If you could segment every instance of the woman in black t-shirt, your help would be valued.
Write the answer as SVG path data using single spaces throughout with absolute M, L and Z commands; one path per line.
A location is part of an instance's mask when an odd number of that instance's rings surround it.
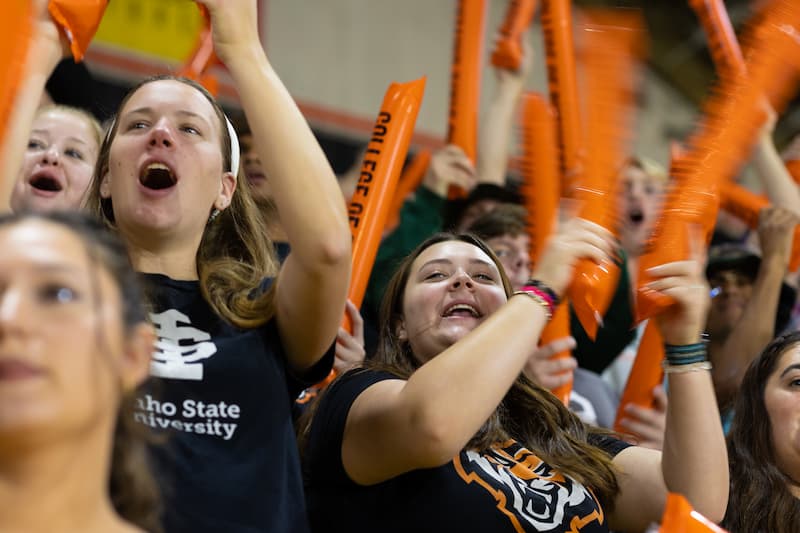
M 613 247 L 611 236 L 597 225 L 575 218 L 551 240 L 523 294 L 513 293 L 498 260 L 484 243 L 467 235 L 440 234 L 426 241 L 403 263 L 388 287 L 382 307 L 381 338 L 376 359 L 365 368 L 348 372 L 324 392 L 300 441 L 310 518 L 314 530 L 375 531 L 580 531 L 584 532 L 641 531 L 661 517 L 668 490 L 685 494 L 700 512 L 718 521 L 727 502 L 727 471 L 725 447 L 709 374 L 698 343 L 709 296 L 697 259 L 656 267 L 652 289 L 673 297 L 677 303 L 659 318 L 663 335 L 677 353 L 691 353 L 692 361 L 671 376 L 672 395 L 664 453 L 631 446 L 585 426 L 550 394 L 520 374 L 559 297 L 571 281 L 573 266 L 579 257 L 606 262 Z
M 217 102 L 202 87 L 188 80 L 165 77 L 146 80 L 127 95 L 100 149 L 92 183 L 87 193 L 86 207 L 115 229 L 129 246 L 134 268 L 146 274 L 153 306 L 150 316 L 159 333 L 150 370 L 156 381 L 154 394 L 144 391 L 136 400 L 135 422 L 172 433 L 167 448 L 158 450 L 157 464 L 164 491 L 164 518 L 167 531 L 307 531 L 299 462 L 289 410 L 299 390 L 329 374 L 333 358 L 332 347 L 344 309 L 350 266 L 350 236 L 345 205 L 334 174 L 305 120 L 265 56 L 258 34 L 257 0 L 197 0 L 210 14 L 215 53 L 225 64 L 237 88 L 292 251 L 280 269 L 263 231 L 265 226 L 245 186 L 237 186 L 239 148 L 234 131 Z M 61 52 L 58 32 L 42 7 L 41 24 L 52 30 L 33 48 L 43 60 L 34 61 L 20 85 L 24 90 L 4 140 L 4 149 L 20 146 L 20 131 L 27 137 L 34 105 L 26 95 L 37 93 Z

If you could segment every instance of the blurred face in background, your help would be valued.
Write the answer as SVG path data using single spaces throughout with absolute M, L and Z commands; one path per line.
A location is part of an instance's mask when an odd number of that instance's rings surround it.
M 662 200 L 666 184 L 664 177 L 650 174 L 634 164 L 629 164 L 622 170 L 619 198 L 619 235 L 622 247 L 628 255 L 634 257 L 640 255 L 660 214 L 662 206 Z

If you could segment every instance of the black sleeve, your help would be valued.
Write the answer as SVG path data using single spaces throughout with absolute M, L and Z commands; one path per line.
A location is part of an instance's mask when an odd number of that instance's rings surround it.
M 316 363 L 301 375 L 297 375 L 290 370 L 287 365 L 286 371 L 287 381 L 291 401 L 294 402 L 304 389 L 321 381 L 329 375 L 333 367 L 335 355 L 336 340 L 335 339 L 329 347 L 317 363 Z
M 322 478 L 334 483 L 340 483 L 349 481 L 341 460 L 341 451 L 345 426 L 350 408 L 361 393 L 374 384 L 389 379 L 399 379 L 394 374 L 363 369 L 356 369 L 348 372 L 332 383 L 319 399 L 319 404 L 312 420 L 305 454 L 307 483 L 312 484 Z
M 627 448 L 633 445 L 609 435 L 594 433 L 590 433 L 587 438 L 588 443 L 605 451 L 613 458 L 622 451 Z

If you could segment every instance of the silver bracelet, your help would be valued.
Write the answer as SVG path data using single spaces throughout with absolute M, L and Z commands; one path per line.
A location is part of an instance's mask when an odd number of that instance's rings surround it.
M 694 363 L 675 365 L 669 364 L 665 361 L 662 365 L 665 374 L 682 373 L 705 370 L 710 371 L 713 367 L 710 361 L 707 360 Z

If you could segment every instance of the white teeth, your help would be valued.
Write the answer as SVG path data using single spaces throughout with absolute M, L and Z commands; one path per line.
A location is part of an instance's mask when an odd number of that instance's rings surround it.
M 474 317 L 478 317 L 479 313 L 477 309 L 467 304 L 457 304 L 447 309 L 444 315 L 446 316 L 450 315 L 455 311 L 465 310 L 470 312 Z
M 168 166 L 167 166 L 162 163 L 159 163 L 155 162 L 157 163 L 152 163 L 147 166 L 145 170 L 165 170 L 171 173 L 171 172 Z

